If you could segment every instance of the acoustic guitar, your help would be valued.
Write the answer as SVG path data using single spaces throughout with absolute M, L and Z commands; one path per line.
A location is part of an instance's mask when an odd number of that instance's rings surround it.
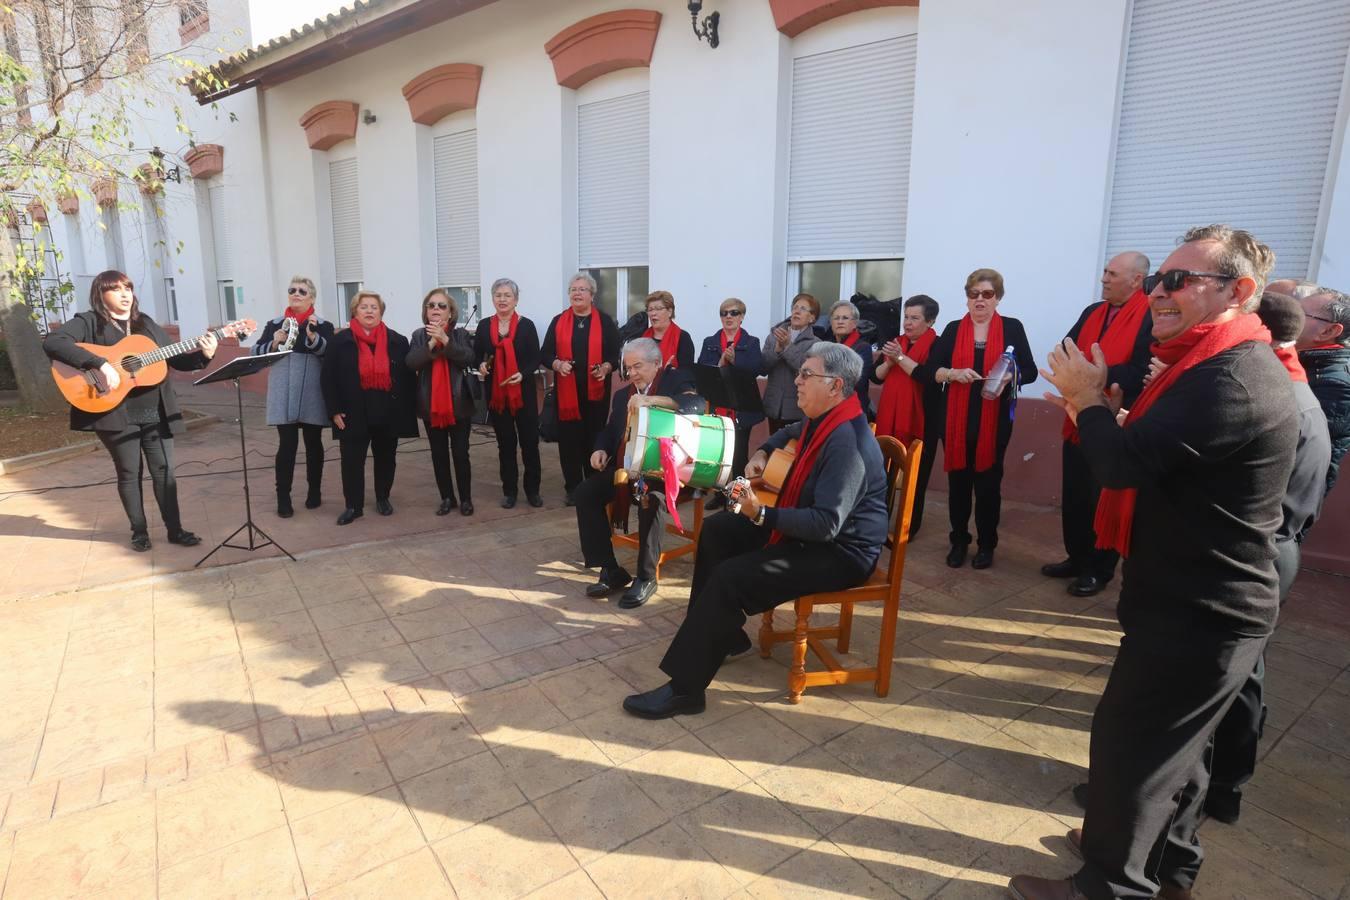
M 763 473 L 757 478 L 748 480 L 742 477 L 734 480 L 723 490 L 732 506 L 733 513 L 739 511 L 738 499 L 746 489 L 753 489 L 760 504 L 767 507 L 775 507 L 787 479 L 788 473 L 796 457 L 798 449 L 798 440 L 794 438 L 788 441 L 785 446 L 772 452 L 766 462 Z
M 85 343 L 76 344 L 111 364 L 121 377 L 117 388 L 108 389 L 96 375 L 97 370 L 78 369 L 57 361 L 52 362 L 52 374 L 57 387 L 71 405 L 85 412 L 102 413 L 116 408 L 133 389 L 153 386 L 162 382 L 168 375 L 167 360 L 199 349 L 195 338 L 160 347 L 149 336 L 133 334 L 110 346 Z M 256 321 L 244 318 L 210 331 L 219 341 L 227 337 L 244 338 L 256 329 Z

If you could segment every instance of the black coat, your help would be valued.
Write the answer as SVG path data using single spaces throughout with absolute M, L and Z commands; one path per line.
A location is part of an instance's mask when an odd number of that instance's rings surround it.
M 676 368 L 690 370 L 695 362 L 694 346 L 691 335 L 688 331 L 681 329 L 674 360 L 663 360 L 664 365 L 674 364 Z M 651 338 L 659 344 L 659 339 Z
M 80 343 L 112 346 L 127 335 L 109 320 L 100 320 L 92 311 L 80 313 L 47 336 L 42 347 L 49 358 L 83 370 L 98 369 L 105 360 L 95 354 L 76 345 Z M 71 430 L 119 432 L 130 426 L 126 410 L 128 404 L 158 405 L 161 420 L 174 435 L 186 430 L 170 379 L 166 379 L 157 386 L 133 389 L 119 406 L 105 413 L 90 413 L 71 407 Z M 142 314 L 132 326 L 132 333 L 148 336 L 158 347 L 176 343 L 148 315 Z M 210 362 L 200 350 L 168 359 L 168 366 L 183 372 L 204 369 Z
M 1119 384 L 1123 390 L 1125 408 L 1129 408 L 1142 390 L 1144 378 L 1148 375 L 1153 340 L 1151 313 L 1146 312 L 1136 333 L 1130 357 L 1122 363 L 1108 368 L 1108 384 Z M 1106 301 L 1100 301 L 1085 308 L 1067 336 L 1076 342 L 1088 317 Z M 1107 333 L 1120 326 L 1118 317 L 1106 329 Z
M 417 385 L 414 373 L 406 365 L 409 344 L 406 337 L 387 327 L 388 352 L 391 380 L 391 391 L 363 390 L 360 384 L 358 347 L 349 327 L 335 334 L 324 357 L 321 381 L 328 415 L 344 414 L 345 429 L 333 429 L 333 439 L 362 438 L 368 435 L 368 425 L 377 423 L 392 426 L 399 437 L 417 437 L 419 433 L 415 411 Z
M 762 353 L 759 339 L 750 335 L 742 328 L 738 334 L 735 346 L 736 356 L 733 364 L 735 368 L 743 369 L 757 375 L 762 367 Z M 700 355 L 697 361 L 699 365 L 719 366 L 722 353 L 720 331 L 703 339 Z M 743 412 L 738 409 L 735 413 L 736 428 L 750 428 L 764 420 L 765 416 L 762 412 Z
M 591 367 L 602 362 L 609 362 L 616 372 L 619 368 L 621 343 L 617 326 L 612 318 L 597 307 L 592 307 L 592 314 L 587 317 L 574 317 L 572 346 L 574 367 L 570 377 L 575 379 L 579 404 L 584 408 L 588 403 L 587 384 Z M 549 368 L 557 358 L 556 328 L 562 313 L 552 319 L 543 338 L 541 349 L 541 364 Z M 593 360 L 589 358 L 589 329 L 597 321 L 602 329 L 601 358 Z M 611 379 L 606 379 L 604 387 L 605 393 L 601 401 L 607 404 L 610 397 Z
M 417 401 L 417 413 L 429 429 L 433 361 L 442 358 L 449 360 L 454 413 L 457 423 L 470 423 L 476 407 L 465 370 L 474 364 L 472 339 L 464 328 L 455 328 L 449 332 L 450 343 L 430 351 L 426 330 L 423 326 L 412 333 L 405 364 L 416 373 L 418 382 Z
M 1326 489 L 1329 493 L 1336 480 L 1341 459 L 1350 449 L 1350 347 L 1305 350 L 1299 354 L 1299 358 L 1308 376 L 1309 387 L 1317 398 L 1326 417 L 1332 446 L 1331 463 L 1328 471 Z
M 862 363 L 862 372 L 858 381 L 855 385 L 855 390 L 864 413 L 869 422 L 875 421 L 875 412 L 871 406 L 870 395 L 870 387 L 875 369 L 875 363 L 872 346 L 866 339 L 860 336 L 858 341 L 854 344 L 852 349 L 858 354 Z M 840 343 L 831 330 L 826 340 Z
M 538 368 L 541 360 L 539 339 L 534 323 L 522 315 L 517 324 L 514 342 L 517 366 L 524 377 L 521 383 L 523 408 L 533 410 L 538 408 L 535 372 Z M 496 327 L 497 317 L 492 314 L 479 322 L 474 340 L 474 365 L 481 365 L 484 361 L 494 358 L 491 329 Z M 485 396 L 490 408 L 492 394 L 498 382 L 493 370 L 485 380 Z

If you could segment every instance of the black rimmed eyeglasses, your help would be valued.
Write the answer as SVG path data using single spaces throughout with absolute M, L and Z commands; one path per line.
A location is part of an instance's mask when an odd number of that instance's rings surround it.
M 1181 290 L 1191 278 L 1213 278 L 1228 281 L 1235 280 L 1238 276 L 1215 273 L 1198 272 L 1178 269 L 1173 269 L 1166 272 L 1160 272 L 1149 275 L 1144 278 L 1142 287 L 1145 294 L 1152 294 L 1159 284 L 1169 293 Z

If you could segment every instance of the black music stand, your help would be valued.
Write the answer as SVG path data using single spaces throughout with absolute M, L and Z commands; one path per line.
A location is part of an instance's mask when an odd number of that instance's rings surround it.
M 762 413 L 764 409 L 756 374 L 750 370 L 729 366 L 713 366 L 697 364 L 692 368 L 698 393 L 708 401 L 710 410 L 721 407 L 733 409 L 741 413 Z
M 246 513 L 245 523 L 238 528 L 195 564 L 194 568 L 201 565 L 219 550 L 225 547 L 250 551 L 262 549 L 269 545 L 274 546 L 293 561 L 295 557 L 257 526 L 252 520 L 247 457 L 243 419 L 241 378 L 263 371 L 294 351 L 282 351 L 235 358 L 203 377 L 195 381 L 194 385 L 204 385 L 229 380 L 234 382 L 238 407 L 238 422 Z M 248 545 L 229 542 L 246 529 L 248 533 Z M 255 536 L 263 538 L 260 543 Z

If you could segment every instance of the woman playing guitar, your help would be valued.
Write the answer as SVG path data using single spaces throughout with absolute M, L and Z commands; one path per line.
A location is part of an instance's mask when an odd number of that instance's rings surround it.
M 131 548 L 142 553 L 151 547 L 141 488 L 142 454 L 150 471 L 154 493 L 171 543 L 189 547 L 201 543 L 201 538 L 182 527 L 173 470 L 173 435 L 184 432 L 183 419 L 171 384 L 167 379 L 157 384 L 133 388 L 122 403 L 105 412 L 93 413 L 71 407 L 71 430 L 94 431 L 107 449 L 117 472 L 118 491 L 132 530 Z M 103 391 L 118 388 L 124 377 L 107 358 L 78 345 L 83 344 L 111 346 L 134 334 L 144 335 L 161 347 L 173 343 L 160 326 L 140 311 L 129 276 L 111 269 L 95 276 L 90 295 L 90 311 L 78 314 L 45 339 L 44 349 L 50 359 L 90 373 Z M 173 368 L 187 371 L 205 368 L 218 347 L 216 335 L 209 333 L 198 339 L 198 351 L 167 360 Z

